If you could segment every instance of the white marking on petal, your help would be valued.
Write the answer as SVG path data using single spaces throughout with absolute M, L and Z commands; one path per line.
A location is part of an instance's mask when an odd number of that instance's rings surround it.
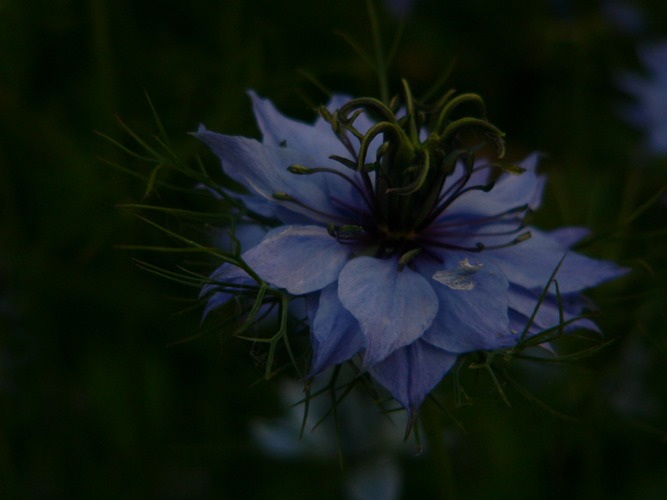
M 459 262 L 459 266 L 455 269 L 438 271 L 432 276 L 433 279 L 450 288 L 456 290 L 469 291 L 474 289 L 476 284 L 473 280 L 473 275 L 484 266 L 482 263 L 472 263 L 466 258 Z
M 459 267 L 464 271 L 470 274 L 473 274 L 485 266 L 483 263 L 475 262 L 477 263 L 472 263 L 466 258 L 459 262 Z

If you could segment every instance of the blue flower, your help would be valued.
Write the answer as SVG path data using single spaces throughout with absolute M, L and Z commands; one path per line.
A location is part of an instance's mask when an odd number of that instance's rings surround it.
M 208 145 L 221 160 L 224 172 L 250 192 L 239 197 L 254 212 L 281 222 L 258 244 L 243 253 L 242 258 L 263 280 L 293 296 L 305 296 L 312 343 L 312 377 L 332 366 L 359 357 L 363 368 L 413 414 L 461 354 L 481 350 L 495 350 L 516 346 L 525 327 L 530 335 L 558 325 L 563 319 L 569 327 L 596 328 L 590 320 L 577 317 L 586 307 L 580 292 L 626 272 L 612 263 L 592 259 L 567 250 L 587 234 L 583 228 L 566 228 L 548 233 L 528 226 L 527 218 L 539 205 L 546 179 L 536 173 L 538 154 L 529 155 L 520 165 L 502 168 L 474 159 L 478 145 L 467 147 L 471 137 L 483 137 L 503 152 L 502 133 L 486 120 L 480 98 L 474 94 L 448 95 L 434 107 L 425 107 L 413 100 L 406 83 L 403 107 L 389 107 L 374 99 L 334 96 L 313 125 L 287 119 L 268 101 L 250 93 L 263 141 L 214 133 L 201 126 L 195 136 Z M 247 285 L 254 281 L 241 269 L 225 263 L 211 275 L 211 281 Z M 209 283 L 202 292 L 209 297 L 207 312 L 229 300 L 230 293 Z M 480 105 L 480 117 L 454 118 L 461 106 Z M 548 292 L 534 315 L 540 295 L 549 283 Z M 556 267 L 558 288 L 549 281 Z
M 645 132 L 646 149 L 651 153 L 657 155 L 667 154 L 667 41 L 658 42 L 640 47 L 638 53 L 647 73 L 644 77 L 634 73 L 626 73 L 620 77 L 620 87 L 635 98 L 636 103 L 625 112 L 625 116 L 629 122 Z

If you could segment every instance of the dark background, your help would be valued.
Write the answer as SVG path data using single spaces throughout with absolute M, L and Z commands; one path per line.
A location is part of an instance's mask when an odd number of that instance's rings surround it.
M 265 382 L 246 343 L 211 333 L 180 344 L 176 342 L 200 333 L 199 312 L 179 314 L 197 301 L 197 292 L 136 268 L 136 257 L 175 269 L 183 257 L 119 249 L 123 244 L 155 244 L 164 238 L 119 204 L 144 202 L 145 182 L 110 166 L 110 161 L 132 169 L 140 163 L 94 132 L 101 132 L 125 144 L 131 143 L 116 117 L 146 138 L 158 132 L 146 95 L 150 96 L 179 156 L 191 161 L 198 152 L 209 166 L 217 161 L 188 135 L 200 122 L 227 134 L 258 136 L 245 90 L 252 87 L 290 116 L 312 121 L 311 105 L 327 100 L 307 74 L 332 91 L 377 96 L 377 78 L 339 34 L 346 34 L 372 53 L 372 36 L 364 3 L 354 0 L 325 2 L 217 1 L 6 0 L 0 3 L 0 491 L 4 498 L 194 498 L 338 498 L 349 463 L 342 471 L 337 458 L 275 460 L 263 454 L 249 436 L 249 421 L 281 413 L 276 381 Z M 642 72 L 636 46 L 667 34 L 667 13 L 660 1 L 637 3 L 647 20 L 640 31 L 627 32 L 605 16 L 602 1 L 487 1 L 445 2 L 422 0 L 404 20 L 404 31 L 389 73 L 393 93 L 404 76 L 418 96 L 451 69 L 446 86 L 483 95 L 492 121 L 507 133 L 510 160 L 537 149 L 546 153 L 543 169 L 551 177 L 543 207 L 535 220 L 539 226 L 586 225 L 603 237 L 585 252 L 633 268 L 632 275 L 591 292 L 602 313 L 597 321 L 612 344 L 588 359 L 548 368 L 517 363 L 514 369 L 541 401 L 572 419 L 562 418 L 508 387 L 509 408 L 493 390 L 471 388 L 473 405 L 456 407 L 448 379 L 442 385 L 443 400 L 466 431 L 442 414 L 460 498 L 663 498 L 667 493 L 665 256 L 665 204 L 658 200 L 633 217 L 667 182 L 667 157 L 647 158 L 640 133 L 622 121 L 617 109 L 633 101 L 613 84 L 620 71 Z M 433 497 L 439 481 L 427 452 L 417 457 L 408 444 L 401 456 L 403 498 Z M 386 45 L 390 45 L 400 21 L 375 1 Z M 147 201 L 180 204 L 179 195 L 156 192 Z

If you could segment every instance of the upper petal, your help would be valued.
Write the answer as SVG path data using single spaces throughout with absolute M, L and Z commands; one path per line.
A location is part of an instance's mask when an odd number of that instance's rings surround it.
M 539 153 L 534 153 L 526 157 L 519 165 L 526 170 L 519 175 L 503 174 L 489 192 L 476 190 L 465 193 L 450 206 L 446 213 L 447 217 L 462 215 L 480 215 L 493 216 L 519 206 L 526 205 L 532 209 L 536 209 L 540 203 L 546 180 L 544 176 L 537 175 L 536 170 L 539 157 Z M 475 179 L 478 183 L 481 180 Z
M 440 349 L 420 339 L 395 351 L 386 358 L 373 366 L 369 370 L 373 377 L 392 394 L 395 399 L 399 402 L 412 414 L 418 409 L 428 394 L 454 365 L 458 356 Z
M 274 286 L 285 289 L 291 294 L 300 295 L 320 290 L 338 279 L 340 271 L 349 259 L 353 248 L 339 243 L 329 235 L 326 229 L 318 226 L 283 226 L 270 231 L 262 242 L 241 256 L 245 262 L 263 279 Z
M 352 156 L 333 131 L 331 125 L 320 116 L 313 125 L 288 118 L 281 114 L 270 101 L 259 97 L 253 91 L 249 91 L 257 121 L 263 136 L 263 141 L 265 145 L 279 146 L 298 150 L 311 158 L 310 163 L 303 163 L 306 167 L 317 168 L 325 167 L 347 177 L 351 182 L 344 181 L 341 176 L 321 173 L 314 175 L 320 187 L 324 189 L 327 195 L 340 201 L 336 208 L 340 211 L 349 208 L 356 212 L 365 212 L 369 209 L 362 201 L 359 193 L 360 189 L 356 189 L 350 184 L 353 183 L 363 189 L 363 183 L 358 173 L 331 159 L 330 156 L 335 155 L 352 160 Z M 352 98 L 348 96 L 334 94 L 326 108 L 332 113 Z M 355 127 L 362 135 L 373 124 L 363 112 L 354 122 Z M 382 142 L 378 139 L 371 144 L 377 149 Z
M 340 299 L 345 308 L 357 319 L 367 340 L 367 347 L 363 364 L 370 366 L 385 358 L 393 351 L 400 347 L 410 344 L 422 335 L 431 324 L 438 310 L 438 300 L 432 286 L 424 277 L 407 267 L 399 271 L 398 262 L 392 258 L 385 260 L 363 256 L 351 260 L 343 269 L 340 274 L 338 289 Z
M 294 164 L 313 165 L 317 163 L 311 156 L 304 152 L 295 149 L 263 144 L 253 139 L 228 136 L 209 131 L 202 126 L 193 135 L 209 146 L 216 155 L 221 159 L 225 173 L 253 193 L 272 203 L 279 205 L 290 211 L 301 214 L 310 219 L 327 223 L 335 221 L 339 208 L 334 206 L 329 192 L 328 177 L 317 175 L 304 176 L 290 173 L 287 168 Z M 274 198 L 274 193 L 286 193 L 310 208 L 305 208 L 299 204 L 287 201 L 279 201 Z M 303 141 L 309 141 L 307 137 Z
M 330 163 L 329 155 L 347 155 L 346 149 L 333 132 L 330 125 L 323 120 L 317 122 L 313 125 L 291 119 L 282 115 L 268 99 L 260 98 L 254 91 L 248 91 L 253 103 L 253 108 L 258 125 L 263 135 L 264 144 L 285 147 L 299 150 L 307 154 L 320 164 Z

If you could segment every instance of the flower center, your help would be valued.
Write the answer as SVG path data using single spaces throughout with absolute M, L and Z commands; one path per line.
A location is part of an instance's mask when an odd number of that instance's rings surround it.
M 396 98 L 388 105 L 371 98 L 353 99 L 332 113 L 322 106 L 319 110 L 349 154 L 347 158 L 334 155 L 329 157 L 342 165 L 344 169 L 292 165 L 288 171 L 298 175 L 324 174 L 336 176 L 352 186 L 354 195 L 362 200 L 362 214 L 354 213 L 355 223 L 348 223 L 349 207 L 339 201 L 340 213 L 330 215 L 329 233 L 343 244 L 356 244 L 379 256 L 395 254 L 413 256 L 429 245 L 478 252 L 486 248 L 497 248 L 505 245 L 485 246 L 481 241 L 469 246 L 457 246 L 448 241 L 448 235 L 460 237 L 467 229 L 457 223 L 443 224 L 441 215 L 459 198 L 472 191 L 490 192 L 494 185 L 493 180 L 480 184 L 471 181 L 479 170 L 491 166 L 475 167 L 475 155 L 490 142 L 495 146 L 498 159 L 504 156 L 503 133 L 487 120 L 484 102 L 478 95 L 449 92 L 434 104 L 422 104 L 414 99 L 407 83 L 403 81 L 402 99 Z M 465 222 L 470 227 L 506 221 L 519 217 L 517 227 L 509 233 L 519 232 L 525 226 L 524 215 L 529 211 L 526 205 L 494 216 Z M 361 116 L 374 117 L 377 121 L 363 133 L 355 126 Z M 475 116 L 459 116 L 461 108 L 472 106 L 478 111 Z M 506 244 L 515 244 L 529 237 L 529 232 L 517 236 Z M 275 193 L 278 199 L 304 205 L 282 193 Z

